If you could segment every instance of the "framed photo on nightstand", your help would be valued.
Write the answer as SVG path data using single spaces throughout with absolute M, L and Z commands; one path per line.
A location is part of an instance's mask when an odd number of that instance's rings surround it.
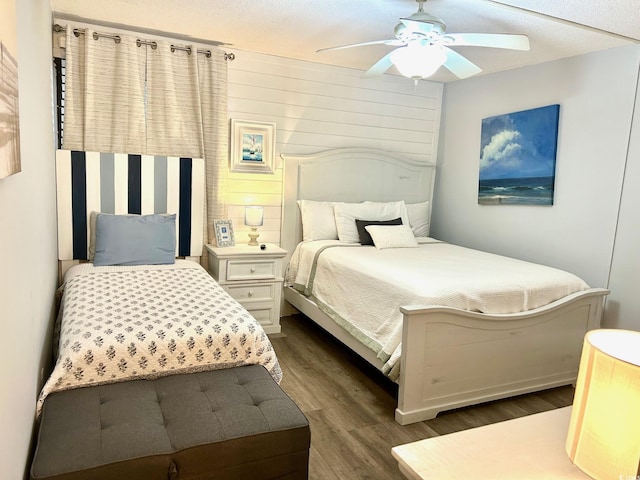
M 216 245 L 219 247 L 223 247 L 234 246 L 235 244 L 232 221 L 227 219 L 221 219 L 219 220 L 214 220 L 214 228 L 216 240 Z

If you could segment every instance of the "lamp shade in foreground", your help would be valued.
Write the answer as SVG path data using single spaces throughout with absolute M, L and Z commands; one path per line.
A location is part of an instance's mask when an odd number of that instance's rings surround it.
M 574 464 L 594 479 L 636 478 L 639 474 L 640 456 L 640 332 L 621 330 L 601 329 L 588 332 L 585 337 L 566 445 L 567 453 Z

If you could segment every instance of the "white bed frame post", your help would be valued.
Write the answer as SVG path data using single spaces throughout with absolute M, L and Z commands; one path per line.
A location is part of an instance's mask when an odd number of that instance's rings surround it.
M 299 162 L 298 157 L 286 157 L 286 166 L 285 163 L 285 156 L 280 154 L 284 167 L 283 196 L 281 219 L 281 246 L 288 252 L 283 263 L 285 269 L 297 244 L 302 238 L 301 218 L 299 209 L 297 205 L 298 193 L 297 189 L 299 170 Z

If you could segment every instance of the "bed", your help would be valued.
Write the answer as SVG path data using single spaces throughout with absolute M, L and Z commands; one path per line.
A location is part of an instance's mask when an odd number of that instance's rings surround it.
M 254 364 L 263 365 L 279 384 L 282 373 L 272 345 L 259 323 L 211 277 L 199 263 L 203 245 L 204 185 L 204 162 L 200 159 L 59 150 L 57 154 L 58 228 L 60 270 L 63 279 L 61 304 L 55 330 L 55 366 L 39 397 L 37 409 L 39 414 L 46 397 L 53 392 L 136 379 L 150 379 L 173 374 L 198 372 Z
M 284 292 L 285 300 L 399 384 L 395 419 L 400 425 L 433 418 L 441 411 L 559 386 L 575 383 L 584 335 L 588 330 L 599 327 L 607 289 L 591 288 L 571 273 L 451 245 L 428 237 L 435 165 L 419 163 L 384 151 L 352 148 L 328 151 L 308 156 L 283 155 L 285 170 L 283 232 L 293 232 L 282 245 L 291 253 Z M 427 283 L 419 274 L 438 262 L 461 272 L 465 279 L 483 279 L 483 271 L 504 271 L 506 275 L 500 282 L 488 282 L 492 296 L 489 301 L 473 290 L 460 290 L 454 276 L 434 290 L 412 288 Z M 375 219 L 393 223 L 389 225 L 367 225 L 364 229 L 376 238 L 373 246 L 359 246 L 352 222 L 375 214 L 380 209 L 389 209 Z M 333 208 L 336 230 L 346 235 L 347 242 L 323 237 L 328 229 L 327 210 Z M 529 278 L 546 279 L 549 275 L 555 278 L 553 285 L 528 285 Z M 395 246 L 394 242 L 409 241 L 411 248 L 382 248 Z M 427 256 L 414 259 L 415 269 L 410 273 L 413 251 Z M 526 285 L 526 292 L 508 287 L 513 283 Z M 351 316 L 363 319 L 368 326 L 353 323 Z M 310 225 L 309 218 L 318 219 L 322 213 L 324 220 Z M 394 268 L 403 262 L 410 266 L 401 271 Z M 344 300 L 338 300 L 338 290 L 343 290 Z M 344 266 L 353 261 L 355 265 L 350 271 Z M 392 257 L 400 251 L 405 260 Z M 388 263 L 378 263 L 384 255 Z

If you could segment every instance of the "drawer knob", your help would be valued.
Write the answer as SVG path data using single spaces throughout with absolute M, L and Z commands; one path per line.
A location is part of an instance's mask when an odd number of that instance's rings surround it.
M 253 296 L 253 291 L 251 290 L 248 291 L 248 296 L 251 297 Z
M 255 273 L 256 269 L 255 267 L 251 267 L 250 271 L 251 273 Z

